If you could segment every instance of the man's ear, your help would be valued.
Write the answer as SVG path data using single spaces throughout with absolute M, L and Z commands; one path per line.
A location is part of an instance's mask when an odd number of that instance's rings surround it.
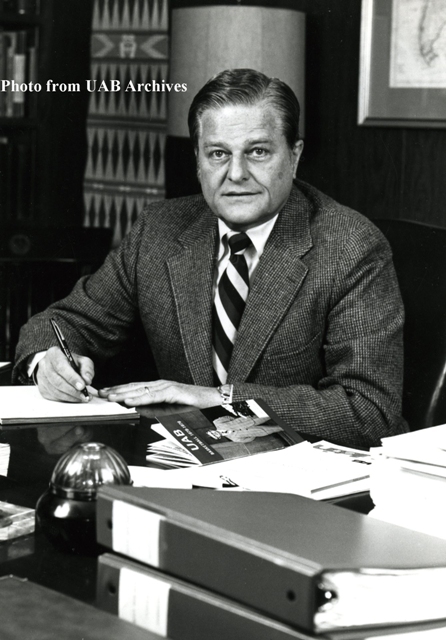
M 195 150 L 195 155 L 197 171 L 197 177 L 199 182 L 201 183 L 201 170 L 199 160 L 198 150 L 196 148 Z
M 296 174 L 300 159 L 303 151 L 304 145 L 304 144 L 303 140 L 298 140 L 295 144 L 292 150 L 293 175 L 293 178 L 296 178 Z

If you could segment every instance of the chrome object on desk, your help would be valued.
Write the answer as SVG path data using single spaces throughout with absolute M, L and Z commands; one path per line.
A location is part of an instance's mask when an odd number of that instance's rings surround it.
M 85 555 L 96 555 L 99 551 L 96 541 L 96 495 L 98 487 L 105 484 L 129 485 L 132 483 L 128 466 L 120 454 L 110 447 L 100 443 L 91 442 L 77 445 L 66 452 L 59 460 L 54 468 L 48 490 L 38 499 L 36 510 L 36 519 L 38 524 L 54 544 L 63 550 Z

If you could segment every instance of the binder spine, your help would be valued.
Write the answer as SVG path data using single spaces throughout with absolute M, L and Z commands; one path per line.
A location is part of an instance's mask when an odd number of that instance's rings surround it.
M 243 548 L 241 544 L 236 544 L 222 532 L 219 537 L 211 536 L 198 525 L 196 530 L 170 521 L 167 516 L 162 518 L 159 530 L 159 546 L 157 555 L 158 569 L 220 594 L 281 621 L 310 631 L 314 631 L 314 617 L 317 594 L 317 577 L 310 571 L 298 568 L 278 558 L 270 557 L 251 548 Z M 113 538 L 113 500 L 99 494 L 97 505 L 97 538 L 99 543 L 119 553 L 125 548 L 127 557 L 141 561 L 147 557 L 141 546 L 141 535 L 133 535 L 130 527 L 125 542 Z M 128 504 L 129 510 L 128 519 L 130 523 L 132 510 L 147 511 L 144 507 Z
M 173 640 L 215 640 L 271 640 L 310 640 L 311 636 L 298 631 L 239 605 L 231 601 L 141 565 L 110 554 L 105 554 L 98 559 L 97 597 L 96 602 L 98 607 L 150 631 Z

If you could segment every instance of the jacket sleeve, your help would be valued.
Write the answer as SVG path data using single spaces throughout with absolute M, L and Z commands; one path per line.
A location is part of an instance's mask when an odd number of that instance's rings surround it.
M 95 274 L 80 279 L 67 297 L 53 304 L 43 312 L 35 315 L 22 327 L 16 351 L 15 365 L 13 372 L 13 384 L 22 379 L 29 356 L 37 352 L 46 350 L 57 343 L 49 321 L 50 317 L 55 317 L 73 352 L 100 361 L 117 353 L 122 345 L 127 339 L 137 312 L 137 296 L 135 284 L 138 253 L 143 224 L 142 215 L 118 248 L 110 253 L 102 266 Z
M 324 373 L 315 386 L 299 384 L 280 387 L 259 385 L 254 383 L 234 383 L 234 401 L 255 397 L 263 398 L 287 423 L 299 432 L 345 445 L 365 448 L 379 444 L 381 437 L 407 431 L 407 426 L 401 415 L 401 404 L 403 369 L 403 334 L 404 312 L 389 245 L 380 232 L 367 227 L 355 229 L 345 244 L 333 271 L 334 275 L 321 356 L 323 360 Z

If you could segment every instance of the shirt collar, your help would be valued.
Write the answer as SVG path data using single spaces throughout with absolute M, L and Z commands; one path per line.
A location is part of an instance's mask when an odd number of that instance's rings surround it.
M 259 257 L 262 255 L 267 241 L 277 220 L 279 214 L 276 214 L 273 218 L 267 221 L 249 229 L 245 232 L 250 239 Z M 222 219 L 218 218 L 218 226 L 220 242 L 220 249 L 219 254 L 222 255 L 224 251 L 224 247 L 221 239 L 226 235 L 229 237 L 236 234 L 237 232 L 229 228 L 225 222 Z

